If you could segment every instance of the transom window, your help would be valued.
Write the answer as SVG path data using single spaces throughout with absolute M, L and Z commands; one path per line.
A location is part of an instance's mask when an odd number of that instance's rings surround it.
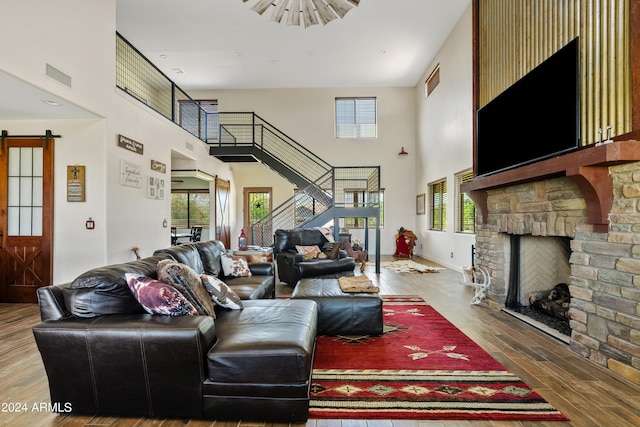
M 363 98 L 336 98 L 336 138 L 377 138 L 377 101 L 375 97 L 367 97 Z

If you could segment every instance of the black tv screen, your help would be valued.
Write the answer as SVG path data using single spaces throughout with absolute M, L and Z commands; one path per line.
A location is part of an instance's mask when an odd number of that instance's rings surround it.
M 476 132 L 476 164 L 478 176 L 487 175 L 568 152 L 579 147 L 579 41 L 578 37 L 570 42 L 483 107 L 477 111 Z

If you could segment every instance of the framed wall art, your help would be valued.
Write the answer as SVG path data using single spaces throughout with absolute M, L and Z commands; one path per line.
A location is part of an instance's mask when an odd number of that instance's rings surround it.
M 75 165 L 67 165 L 67 202 L 85 202 L 85 166 Z
M 121 185 L 137 188 L 141 188 L 143 184 L 143 179 L 140 166 L 136 164 L 121 160 L 121 172 L 120 170 Z
M 148 177 L 148 198 L 161 200 L 164 199 L 164 194 L 165 190 L 164 183 L 164 179 L 153 177 Z
M 424 215 L 425 213 L 425 193 L 416 196 L 416 214 L 419 215 Z

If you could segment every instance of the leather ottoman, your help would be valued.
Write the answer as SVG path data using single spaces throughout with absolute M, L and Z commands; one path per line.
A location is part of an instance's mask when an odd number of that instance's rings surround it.
M 212 346 L 207 355 L 208 378 L 203 382 L 203 407 L 204 417 L 209 419 L 254 420 L 264 420 L 290 422 L 307 420 L 312 367 L 315 346 L 317 315 L 316 305 L 313 301 L 291 300 L 246 300 L 242 310 L 218 310 L 215 325 L 218 341 Z
M 329 278 L 303 278 L 298 283 L 292 293 L 291 299 L 306 299 L 316 301 L 318 308 L 318 318 L 317 331 L 318 335 L 381 335 L 383 330 L 382 300 L 378 293 L 346 293 L 342 291 L 337 279 Z

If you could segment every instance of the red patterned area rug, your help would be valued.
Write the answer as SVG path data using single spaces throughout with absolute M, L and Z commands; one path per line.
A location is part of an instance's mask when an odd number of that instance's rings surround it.
M 568 419 L 420 298 L 412 296 L 384 296 L 384 332 L 382 336 L 319 336 L 314 360 L 309 417 L 339 419 L 408 419 L 509 420 L 564 421 Z

